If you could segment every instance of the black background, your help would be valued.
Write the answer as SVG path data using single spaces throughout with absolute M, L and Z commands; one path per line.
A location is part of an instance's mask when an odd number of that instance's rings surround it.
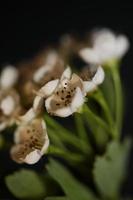
M 125 90 L 126 104 L 126 108 L 124 124 L 123 129 L 123 134 L 129 134 L 133 135 L 133 125 L 132 121 L 133 107 L 132 108 L 133 97 L 132 93 L 133 87 L 133 55 L 132 51 L 133 39 L 133 7 L 131 3 L 122 3 L 122 2 L 117 5 L 109 2 L 105 3 L 100 3 L 91 1 L 71 1 L 71 3 L 68 3 L 56 1 L 44 1 L 43 5 L 38 2 L 24 5 L 20 2 L 16 3 L 16 4 L 5 2 L 5 5 L 0 5 L 0 67 L 7 63 L 15 64 L 15 63 L 24 59 L 32 57 L 34 55 L 47 44 L 51 43 L 55 43 L 63 33 L 67 33 L 71 32 L 80 34 L 81 37 L 85 32 L 90 30 L 96 27 L 107 27 L 113 29 L 114 31 L 121 32 L 127 35 L 130 41 L 131 45 L 130 51 L 128 53 L 125 57 L 121 69 L 121 73 L 124 86 Z M 130 166 L 129 179 L 125 188 L 126 193 L 131 194 L 133 187 L 133 159 L 131 159 Z

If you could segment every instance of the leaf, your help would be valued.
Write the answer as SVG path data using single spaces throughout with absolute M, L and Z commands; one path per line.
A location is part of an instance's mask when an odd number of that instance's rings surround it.
M 33 171 L 31 170 L 23 169 L 19 171 L 18 171 L 13 174 L 7 176 L 5 179 L 6 184 L 11 193 L 16 197 L 22 199 L 35 199 L 39 200 L 40 198 L 44 197 L 45 191 L 44 185 L 43 184 L 41 180 L 37 174 Z
M 66 197 L 48 197 L 46 198 L 44 199 L 46 200 L 70 200 Z
M 130 145 L 129 141 L 122 144 L 119 143 L 115 141 L 114 141 L 110 143 L 107 148 L 107 151 L 103 157 L 97 157 L 94 166 L 94 179 L 97 186 L 101 194 L 106 198 L 110 198 L 114 199 L 119 195 L 119 191 L 125 174 L 125 166 L 127 163 L 126 161 L 129 150 Z
M 52 159 L 51 159 L 49 164 L 47 165 L 47 169 L 49 173 L 59 184 L 62 188 L 65 193 L 69 199 L 70 200 L 95 200 L 97 199 L 89 189 L 90 188 L 87 188 L 74 178 L 66 168 L 58 162 Z

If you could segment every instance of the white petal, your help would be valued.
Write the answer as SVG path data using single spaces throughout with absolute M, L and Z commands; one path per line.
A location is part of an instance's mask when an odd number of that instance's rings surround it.
M 75 94 L 72 100 L 71 107 L 72 112 L 76 112 L 84 103 L 84 99 L 85 101 L 84 96 L 80 88 L 78 88 L 80 87 L 76 88 Z
M 49 146 L 49 139 L 47 133 L 45 137 L 45 142 L 41 150 L 41 154 L 43 155 L 46 154 Z
M 49 97 L 45 100 L 45 106 L 47 111 L 49 111 L 51 108 L 50 103 L 51 105 L 51 100 L 54 98 L 53 95 Z
M 32 108 L 28 110 L 25 115 L 21 116 L 20 117 L 20 121 L 24 123 L 27 123 L 34 119 L 37 115 L 33 109 L 34 108 Z
M 12 96 L 8 96 L 2 100 L 0 107 L 5 115 L 10 116 L 8 115 L 12 115 L 10 114 L 14 111 L 15 107 L 15 102 Z
M 0 131 L 2 131 L 7 127 L 7 123 L 5 122 L 1 122 L 0 125 Z
M 38 113 L 41 109 L 42 107 L 43 109 L 44 98 L 39 96 L 36 96 L 33 102 L 33 106 L 34 112 Z
M 68 107 L 64 107 L 57 110 L 53 112 L 52 113 L 57 116 L 62 117 L 67 117 L 71 115 L 72 115 L 73 111 L 72 113 L 71 107 L 67 106 Z
M 121 35 L 117 37 L 116 48 L 116 55 L 119 59 L 120 58 L 123 56 L 124 56 L 124 55 L 128 50 L 130 46 L 130 44 L 126 36 L 122 35 Z
M 84 81 L 83 84 L 85 94 L 92 91 L 96 89 L 97 86 L 96 85 L 93 81 Z
M 34 73 L 33 78 L 34 82 L 38 83 L 47 73 L 48 72 L 52 70 L 53 68 L 53 66 L 51 65 L 44 65 L 41 67 Z
M 42 126 L 43 130 L 46 130 L 46 124 L 44 120 L 42 120 Z
M 97 85 L 101 84 L 103 82 L 105 75 L 103 68 L 100 66 L 99 66 L 95 75 L 92 80 L 94 84 L 95 83 Z
M 41 92 L 44 97 L 45 98 L 49 96 L 53 93 L 57 86 L 59 82 L 59 79 L 55 79 L 55 80 L 50 81 L 43 86 L 43 87 L 39 90 L 40 94 Z
M 8 66 L 6 67 L 5 67 L 1 73 L 0 84 L 2 88 L 7 89 L 13 87 L 16 82 L 17 82 L 18 76 L 18 72 L 16 68 L 12 66 Z
M 92 48 L 83 48 L 85 49 L 81 49 L 79 52 L 79 54 L 84 61 L 88 63 L 99 63 L 100 61 L 99 56 L 99 52 Z
M 34 150 L 34 151 L 28 154 L 24 160 L 25 163 L 30 164 L 34 164 L 39 161 L 42 156 L 41 152 L 38 150 Z
M 61 81 L 64 79 L 70 79 L 71 77 L 71 72 L 72 74 L 71 69 L 69 66 L 64 70 L 64 71 L 61 77 Z

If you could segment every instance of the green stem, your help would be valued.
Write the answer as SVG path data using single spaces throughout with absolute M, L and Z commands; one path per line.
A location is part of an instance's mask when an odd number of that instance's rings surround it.
M 62 143 L 62 139 L 61 141 L 59 137 L 56 133 L 55 135 L 55 131 L 49 127 L 48 128 L 48 134 L 50 138 L 50 141 L 55 145 L 58 147 L 63 149 L 66 150 L 66 148 L 63 142 Z
M 67 151 L 65 151 L 59 148 L 54 146 L 55 145 L 50 145 L 49 152 L 50 155 L 54 155 L 62 157 L 64 159 L 65 159 L 70 162 L 70 161 L 73 162 L 82 162 L 84 160 L 84 156 L 80 154 L 75 153 Z
M 67 129 L 66 129 L 53 119 L 51 117 L 47 116 L 45 116 L 45 120 L 48 126 L 49 126 L 54 130 L 55 134 L 59 134 L 58 135 L 62 141 L 67 143 L 71 145 L 84 153 L 88 153 L 87 154 L 91 152 L 91 150 L 87 143 L 80 139 L 75 135 Z
M 85 127 L 84 121 L 82 115 L 83 114 L 77 113 L 75 113 L 74 116 L 76 126 L 78 135 L 81 139 L 87 142 L 88 141 L 88 137 Z
M 92 95 L 92 98 L 100 105 L 104 112 L 104 114 L 108 123 L 109 124 L 113 139 L 114 138 L 116 138 L 118 134 L 117 131 L 115 124 L 113 120 L 113 115 L 112 117 L 111 112 L 105 99 L 101 91 L 100 90 L 96 90 L 98 91 Z
M 119 70 L 118 66 L 114 65 L 115 66 L 111 66 L 110 68 L 112 75 L 114 86 L 115 93 L 116 103 L 116 107 L 115 111 L 116 109 L 115 116 L 116 124 L 118 131 L 119 135 L 118 133 L 118 137 L 119 139 L 122 127 L 123 110 L 123 101 L 122 88 L 121 83 Z
M 108 132 L 110 132 L 110 131 L 107 124 L 104 122 L 106 121 L 104 121 L 99 117 L 92 111 L 90 109 L 87 105 L 84 105 L 84 110 L 88 118 L 88 122 L 90 118 L 91 119 L 95 122 L 95 126 L 97 126 L 97 123 L 99 125 Z

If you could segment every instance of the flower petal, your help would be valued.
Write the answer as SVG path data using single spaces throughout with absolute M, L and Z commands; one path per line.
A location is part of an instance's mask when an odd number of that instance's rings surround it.
M 103 68 L 100 66 L 99 66 L 96 73 L 93 78 L 92 81 L 97 85 L 101 84 L 103 81 L 105 76 Z
M 57 86 L 59 82 L 59 79 L 55 79 L 55 80 L 50 81 L 42 87 L 39 91 L 39 92 L 43 94 L 44 98 L 48 97 L 49 96 L 53 93 Z
M 120 58 L 123 56 L 124 56 L 124 55 L 128 50 L 130 46 L 130 44 L 126 36 L 122 35 L 121 35 L 117 37 L 116 50 L 117 57 Z
M 99 55 L 99 54 L 95 49 L 91 48 L 83 48 L 85 49 L 81 49 L 79 52 L 79 54 L 84 61 L 88 63 L 99 63 L 100 62 Z
M 29 109 L 25 114 L 25 115 L 19 117 L 20 122 L 19 123 L 21 122 L 26 123 L 27 123 L 34 119 L 37 115 L 34 110 L 33 108 Z
M 36 149 L 37 150 L 35 150 L 28 154 L 24 160 L 25 163 L 30 164 L 34 164 L 39 161 L 42 155 L 40 151 Z
M 56 116 L 62 117 L 66 117 L 72 114 L 72 110 L 71 110 L 70 106 L 64 107 L 53 111 L 52 109 L 51 111 L 51 107 L 50 104 L 51 106 L 51 101 L 52 101 L 54 97 L 52 96 L 50 96 L 50 97 L 46 99 L 45 104 L 45 105 L 47 112 L 48 112 Z
M 70 79 L 71 77 L 71 75 L 72 71 L 71 73 L 71 68 L 68 66 L 64 71 L 62 75 L 60 80 L 62 81 L 64 79 Z
M 2 110 L 4 114 L 8 116 L 11 115 L 12 111 L 13 112 L 15 108 L 15 101 L 12 96 L 8 96 L 2 100 L 1 103 L 0 107 Z
M 53 66 L 51 65 L 44 65 L 41 67 L 34 73 L 33 78 L 34 82 L 39 83 L 41 79 L 45 76 L 47 72 L 51 71 L 53 68 Z
M 44 100 L 44 98 L 39 96 L 36 96 L 33 102 L 33 106 L 34 112 L 39 113 L 40 113 L 43 106 Z
M 58 109 L 52 113 L 55 115 L 61 117 L 67 117 L 71 115 L 72 115 L 73 112 L 72 111 L 70 106 L 66 106 L 68 107 L 65 107 Z
M 13 87 L 16 82 L 17 82 L 18 76 L 18 72 L 16 68 L 12 66 L 8 65 L 10 66 L 5 67 L 1 73 L 0 82 L 0 86 L 5 89 L 7 89 Z
M 85 94 L 92 91 L 96 89 L 97 86 L 96 85 L 93 81 L 85 81 L 83 82 L 84 92 Z
M 77 86 L 75 93 L 75 94 L 72 100 L 71 107 L 72 112 L 74 112 L 78 111 L 79 108 L 83 105 L 85 100 L 84 97 L 84 96 L 80 88 L 78 87 Z

